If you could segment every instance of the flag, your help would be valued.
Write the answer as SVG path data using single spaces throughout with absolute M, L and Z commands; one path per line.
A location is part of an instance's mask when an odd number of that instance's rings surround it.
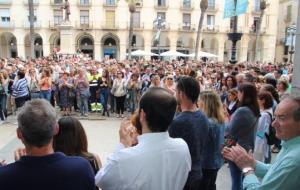
M 237 0 L 236 13 L 235 11 L 236 16 L 246 13 L 248 6 L 248 0 Z
M 229 18 L 235 16 L 235 5 L 234 0 L 227 0 L 225 1 L 224 12 L 224 18 Z
M 229 18 L 235 16 L 237 16 L 246 13 L 248 6 L 248 0 L 237 0 L 236 11 L 235 8 L 235 4 L 234 0 L 227 0 L 225 1 L 224 12 L 224 18 Z

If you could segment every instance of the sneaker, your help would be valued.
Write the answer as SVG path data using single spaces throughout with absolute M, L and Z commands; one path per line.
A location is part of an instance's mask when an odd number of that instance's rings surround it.
M 83 117 L 88 117 L 88 114 L 83 114 Z

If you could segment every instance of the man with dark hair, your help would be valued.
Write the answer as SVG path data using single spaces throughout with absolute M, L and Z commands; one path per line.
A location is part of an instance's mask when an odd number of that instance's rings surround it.
M 17 72 L 17 77 L 14 82 L 12 86 L 12 95 L 15 99 L 16 108 L 19 108 L 23 106 L 26 101 L 29 97 L 29 89 L 27 83 L 27 81 L 25 77 L 25 71 L 21 70 Z
M 126 121 L 122 122 L 120 130 L 120 141 L 119 150 L 117 150 L 110 156 L 105 164 L 96 176 L 96 183 L 98 187 L 107 190 L 120 190 L 124 189 L 143 190 L 182 190 L 187 179 L 191 166 L 191 159 L 187 144 L 181 139 L 176 139 L 170 138 L 167 130 L 174 116 L 177 104 L 175 99 L 166 89 L 153 87 L 148 90 L 142 97 L 140 101 L 138 113 L 135 119 L 135 126 L 137 131 L 142 134 L 138 137 L 138 143 L 135 147 L 136 140 L 133 136 L 132 126 L 130 127 L 130 121 Z
M 10 190 L 22 189 L 39 190 L 64 190 L 68 189 L 77 190 L 95 190 L 94 173 L 88 161 L 83 158 L 77 157 L 67 157 L 62 153 L 54 153 L 52 142 L 53 142 L 53 136 L 58 133 L 57 117 L 55 109 L 46 100 L 38 99 L 25 103 L 25 104 L 18 115 L 18 121 L 17 136 L 25 146 L 25 150 L 21 149 L 15 153 L 16 162 L 0 168 L 0 185 L 1 189 Z
M 188 145 L 192 160 L 192 169 L 190 173 L 187 181 L 185 185 L 184 190 L 189 190 L 200 189 L 202 174 L 202 169 L 201 162 L 203 157 L 202 154 L 205 141 L 208 134 L 208 119 L 202 111 L 198 110 L 197 105 L 198 98 L 200 93 L 200 88 L 197 80 L 191 77 L 184 76 L 184 77 L 179 78 L 176 88 L 176 94 L 177 100 L 180 105 L 182 112 L 175 118 L 170 126 L 169 131 L 170 136 L 176 138 L 182 138 Z
M 275 113 L 275 119 L 272 124 L 276 131 L 276 137 L 284 141 L 282 145 L 282 148 L 273 164 L 267 164 L 254 160 L 251 150 L 248 152 L 240 146 L 238 145 L 231 148 L 223 148 L 223 154 L 225 158 L 234 162 L 243 172 L 244 176 L 243 185 L 243 189 L 248 190 L 267 190 L 274 189 L 294 190 L 299 188 L 300 184 L 300 145 L 300 97 L 294 98 L 289 97 L 283 100 L 277 107 Z M 262 178 L 261 183 L 257 177 Z

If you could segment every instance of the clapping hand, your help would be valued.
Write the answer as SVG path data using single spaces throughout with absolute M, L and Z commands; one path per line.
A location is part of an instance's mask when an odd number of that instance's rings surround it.
M 244 148 L 237 144 L 237 145 L 230 148 L 225 146 L 222 152 L 222 153 L 225 159 L 232 161 L 241 169 L 248 167 L 252 167 L 254 170 L 256 163 L 256 162 L 253 156 L 252 151 L 250 149 L 248 153 Z
M 126 147 L 130 147 L 137 144 L 138 143 L 137 138 L 138 134 L 135 127 L 131 125 L 131 121 L 129 120 L 123 120 L 121 124 L 120 131 L 119 129 L 120 142 Z
M 3 166 L 7 165 L 7 164 L 5 160 L 1 160 L 3 161 L 0 161 L 0 167 Z

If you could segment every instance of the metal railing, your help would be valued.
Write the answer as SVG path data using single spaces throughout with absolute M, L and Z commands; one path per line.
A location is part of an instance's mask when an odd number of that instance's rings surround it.
M 144 29 L 144 23 L 140 23 L 142 22 L 138 23 L 133 23 L 133 29 L 136 30 L 140 29 Z M 127 29 L 129 29 L 130 25 L 129 21 L 128 23 L 127 21 Z
M 34 28 L 41 28 L 42 24 L 41 25 L 41 21 L 35 21 L 34 24 Z M 25 22 L 24 20 L 24 26 L 23 24 L 24 28 L 30 28 L 30 23 L 27 19 Z
M 13 21 L 8 22 L 4 22 L 0 21 L 0 28 L 14 28 L 15 26 Z
M 39 0 L 33 0 L 33 5 L 36 5 L 34 6 L 39 5 Z M 26 5 L 28 5 L 28 0 L 23 0 L 23 3 Z
M 221 31 L 219 30 L 219 26 L 215 25 L 205 25 L 207 26 L 203 26 L 202 30 L 206 32 L 213 32 L 213 33 Z
M 115 29 L 119 29 L 119 23 L 115 22 L 102 22 L 101 24 L 101 28 L 104 29 L 112 29 L 110 30 Z
M 154 7 L 157 9 L 168 9 L 169 5 L 168 1 L 166 0 L 163 2 L 165 3 L 158 4 L 158 1 L 156 1 L 156 3 Z
M 194 7 L 193 1 L 190 1 L 185 3 L 185 2 L 186 1 L 182 0 L 180 5 L 180 9 L 183 11 L 191 11 L 195 8 Z
M 58 6 L 62 7 L 64 3 L 64 1 L 62 0 L 50 0 L 50 5 L 54 6 Z
M 77 3 L 78 6 L 84 7 L 88 7 L 92 6 L 92 0 L 78 0 Z
M 193 24 L 186 22 L 188 23 L 183 23 L 179 24 L 179 30 L 182 31 L 196 31 L 195 24 Z
M 12 0 L 0 0 L 0 5 L 11 5 L 12 4 Z

